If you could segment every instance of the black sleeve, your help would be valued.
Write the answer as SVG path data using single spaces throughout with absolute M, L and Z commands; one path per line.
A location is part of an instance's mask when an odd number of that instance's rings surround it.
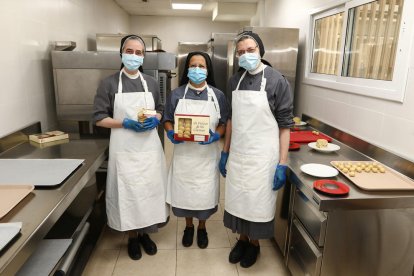
M 94 99 L 94 105 L 93 120 L 94 124 L 98 121 L 108 117 L 113 117 L 113 104 L 110 95 L 110 85 L 108 81 L 103 80 L 100 84 L 97 90 L 97 92 Z
M 278 82 L 274 91 L 275 95 L 275 108 L 274 115 L 280 128 L 289 128 L 294 125 L 293 116 L 293 101 L 292 94 L 289 82 L 283 76 Z

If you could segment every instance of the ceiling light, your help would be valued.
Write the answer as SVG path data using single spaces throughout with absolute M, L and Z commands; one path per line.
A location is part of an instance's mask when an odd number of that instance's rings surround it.
M 173 9 L 190 10 L 201 10 L 202 6 L 202 4 L 195 4 L 179 3 L 172 3 L 172 7 Z

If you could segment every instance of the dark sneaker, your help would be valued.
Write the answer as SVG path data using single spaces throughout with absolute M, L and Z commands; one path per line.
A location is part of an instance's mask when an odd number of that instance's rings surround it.
M 239 262 L 242 258 L 244 255 L 246 251 L 246 249 L 249 243 L 248 241 L 240 240 L 238 240 L 236 244 L 231 251 L 229 255 L 229 262 L 235 264 Z
M 260 251 L 260 245 L 256 246 L 251 243 L 249 243 L 247 247 L 246 251 L 243 257 L 240 262 L 240 266 L 244 268 L 247 268 L 251 266 L 256 262 L 258 255 Z
M 142 256 L 142 255 L 139 243 L 139 239 L 138 237 L 136 238 L 129 238 L 128 241 L 128 254 L 131 259 L 135 260 L 139 260 Z
M 148 234 L 143 234 L 140 238 L 139 240 L 142 245 L 143 248 L 145 252 L 149 255 L 155 255 L 157 252 L 157 247 L 155 243 L 151 240 Z
M 199 248 L 203 249 L 207 247 L 208 245 L 208 235 L 206 231 L 206 229 L 198 229 L 197 232 L 197 244 Z
M 194 230 L 194 226 L 190 227 L 187 226 L 184 231 L 183 237 L 182 239 L 182 243 L 184 247 L 189 247 L 193 244 Z

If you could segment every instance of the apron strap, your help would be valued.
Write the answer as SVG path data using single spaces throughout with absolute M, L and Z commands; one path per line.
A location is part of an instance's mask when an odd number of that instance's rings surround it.
M 265 77 L 264 79 L 264 71 L 267 66 L 268 65 L 264 65 L 262 72 L 262 79 L 260 87 L 260 91 L 264 92 L 265 90 L 266 85 L 267 81 Z M 241 77 L 239 81 L 235 90 L 239 90 L 239 87 L 241 82 L 244 78 L 247 72 L 247 70 L 246 70 Z
M 211 98 L 213 98 L 213 102 L 215 107 L 218 119 L 220 119 L 221 118 L 220 107 L 216 96 L 212 88 L 210 88 L 207 84 L 208 101 L 211 101 Z
M 147 109 L 147 103 L 146 96 L 147 98 L 147 93 L 149 93 L 148 88 L 147 82 L 146 81 L 140 72 L 138 71 L 139 76 L 138 76 L 140 79 L 144 90 L 144 94 L 145 106 Z M 118 91 L 119 94 L 122 94 L 123 89 L 122 80 L 122 74 L 123 70 L 120 70 L 119 76 Z
M 207 101 L 211 101 L 212 98 L 217 114 L 219 120 L 221 117 L 220 109 L 218 101 L 216 96 L 213 90 L 207 84 Z M 186 85 L 186 86 L 182 100 L 184 100 L 184 104 L 186 104 L 185 97 L 187 93 L 189 86 L 189 84 Z

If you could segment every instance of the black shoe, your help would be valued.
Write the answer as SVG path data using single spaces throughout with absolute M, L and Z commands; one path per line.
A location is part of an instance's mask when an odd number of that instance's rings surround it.
M 236 244 L 231 251 L 229 257 L 229 262 L 235 264 L 239 262 L 242 258 L 244 255 L 246 251 L 246 249 L 249 243 L 248 241 L 240 240 L 238 240 Z
M 131 259 L 135 260 L 139 260 L 142 256 L 142 255 L 139 243 L 139 239 L 138 237 L 136 238 L 129 238 L 128 241 L 128 254 Z
M 155 243 L 151 240 L 148 234 L 143 234 L 140 238 L 139 240 L 142 245 L 145 252 L 149 255 L 155 255 L 157 252 L 157 247 Z
M 184 231 L 183 237 L 182 239 L 182 243 L 184 247 L 189 247 L 193 244 L 194 230 L 194 226 L 190 227 L 187 226 Z
M 249 243 L 247 247 L 246 251 L 243 257 L 240 262 L 240 266 L 244 268 L 247 268 L 251 266 L 256 262 L 258 255 L 260 251 L 260 245 L 256 246 L 251 243 Z
M 206 229 L 198 229 L 197 232 L 197 244 L 199 248 L 203 249 L 207 247 L 208 245 L 208 235 L 206 231 Z

